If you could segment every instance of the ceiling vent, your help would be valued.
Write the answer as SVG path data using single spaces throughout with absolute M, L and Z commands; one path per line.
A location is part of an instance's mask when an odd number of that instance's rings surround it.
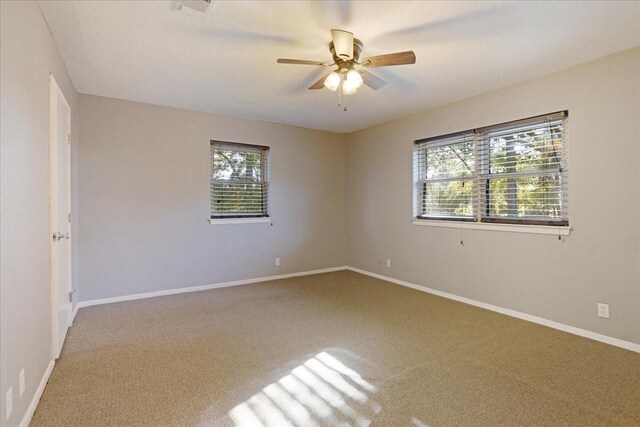
M 177 0 L 172 3 L 171 8 L 181 13 L 189 16 L 196 17 L 203 19 L 206 19 L 210 10 L 211 10 L 214 2 L 213 0 Z

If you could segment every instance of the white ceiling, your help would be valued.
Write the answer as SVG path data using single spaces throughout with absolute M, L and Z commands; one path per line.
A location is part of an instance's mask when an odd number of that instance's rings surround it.
M 478 2 L 360 1 L 354 2 L 286 1 L 222 1 L 218 0 L 206 22 L 171 10 L 169 1 L 41 1 L 40 5 L 78 92 L 340 132 L 348 132 L 527 80 L 616 52 L 640 45 L 640 2 Z M 311 91 L 306 88 L 327 72 L 321 67 L 275 64 L 278 57 L 331 61 L 327 46 L 331 28 L 347 29 L 364 42 L 363 57 L 406 50 L 415 50 L 417 64 L 372 70 L 390 83 L 377 92 L 363 86 L 350 100 L 347 113 L 337 107 L 337 93 L 326 90 Z

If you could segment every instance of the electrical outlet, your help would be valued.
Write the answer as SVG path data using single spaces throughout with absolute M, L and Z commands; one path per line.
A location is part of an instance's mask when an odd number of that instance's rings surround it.
M 275 266 L 280 266 L 280 258 L 275 258 Z
M 25 389 L 25 372 L 24 368 L 20 370 L 19 377 L 19 395 L 21 398 L 24 393 Z
M 391 259 L 387 259 L 386 262 L 386 267 L 389 268 L 391 267 Z
M 605 303 L 599 303 L 597 304 L 598 312 L 598 317 L 609 319 L 609 305 Z
M 13 390 L 11 386 L 6 393 L 6 417 L 7 421 L 10 417 L 12 412 L 13 394 Z

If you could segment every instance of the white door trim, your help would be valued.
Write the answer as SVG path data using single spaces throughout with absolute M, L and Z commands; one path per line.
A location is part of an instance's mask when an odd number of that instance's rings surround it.
M 58 343 L 61 338 L 58 335 L 58 296 L 57 263 L 54 246 L 53 233 L 56 232 L 57 214 L 53 201 L 57 195 L 58 181 L 57 146 L 57 116 L 58 112 L 57 105 L 58 98 L 62 100 L 69 112 L 66 125 L 70 136 L 71 122 L 71 109 L 53 75 L 49 73 L 49 198 L 50 224 L 49 229 L 50 263 L 51 319 L 51 349 L 53 361 L 59 357 L 58 348 Z M 71 187 L 70 183 L 71 169 L 70 148 L 67 152 L 69 172 L 67 186 L 69 187 L 67 205 L 70 211 L 71 201 Z M 72 274 L 65 292 L 70 293 L 72 289 Z M 68 327 L 71 325 L 71 303 L 69 303 Z M 71 227 L 69 227 L 69 243 L 70 247 L 69 254 L 71 254 Z M 71 256 L 69 256 L 69 271 L 71 275 Z

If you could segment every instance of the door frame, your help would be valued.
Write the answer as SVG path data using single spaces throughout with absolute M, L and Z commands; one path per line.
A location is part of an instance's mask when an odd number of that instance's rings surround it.
M 58 321 L 58 300 L 59 286 L 57 272 L 57 252 L 54 246 L 53 233 L 57 231 L 56 226 L 58 217 L 54 202 L 57 198 L 58 185 L 63 183 L 58 183 L 58 142 L 57 138 L 58 130 L 57 120 L 58 116 L 57 101 L 61 99 L 69 111 L 67 119 L 68 139 L 68 147 L 66 151 L 68 159 L 68 175 L 67 182 L 63 184 L 68 186 L 68 195 L 67 206 L 71 212 L 71 114 L 72 110 L 53 75 L 49 74 L 49 165 L 49 232 L 48 236 L 50 252 L 50 276 L 51 310 L 51 351 L 53 361 L 59 357 L 58 348 L 58 343 L 61 338 L 58 335 L 59 328 Z M 73 288 L 72 259 L 72 243 L 71 222 L 69 222 L 69 279 L 66 291 L 70 296 Z M 69 301 L 67 327 L 71 326 L 72 320 L 72 302 Z

